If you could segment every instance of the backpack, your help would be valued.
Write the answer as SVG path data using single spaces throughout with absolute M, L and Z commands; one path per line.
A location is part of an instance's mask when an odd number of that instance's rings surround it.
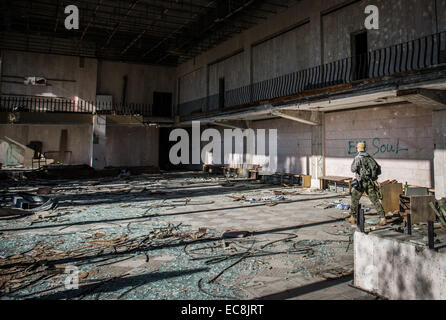
M 377 181 L 382 172 L 381 171 L 381 167 L 372 157 L 368 156 L 362 158 L 361 161 L 360 175 L 362 180 L 366 180 Z

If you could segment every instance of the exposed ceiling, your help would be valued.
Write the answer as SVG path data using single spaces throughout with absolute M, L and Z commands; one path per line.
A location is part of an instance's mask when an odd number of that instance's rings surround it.
M 125 0 L 12 0 L 2 2 L 1 12 L 0 39 L 2 48 L 38 52 L 74 55 L 151 64 L 175 66 L 217 45 L 239 33 L 296 4 L 300 0 Z M 78 30 L 67 30 L 64 26 L 66 16 L 64 10 L 67 5 L 76 5 L 79 9 L 80 24 Z

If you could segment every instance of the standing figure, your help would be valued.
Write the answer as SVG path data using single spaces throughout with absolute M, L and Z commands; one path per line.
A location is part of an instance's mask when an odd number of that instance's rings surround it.
M 346 220 L 346 221 L 356 225 L 356 216 L 361 198 L 364 192 L 366 193 L 377 211 L 381 219 L 378 225 L 383 226 L 387 224 L 384 210 L 380 201 L 382 197 L 379 186 L 377 182 L 378 178 L 381 173 L 381 168 L 374 158 L 369 155 L 365 150 L 366 146 L 365 143 L 358 143 L 357 148 L 358 154 L 353 161 L 351 171 L 356 174 L 356 178 L 352 184 L 351 209 L 351 217 Z

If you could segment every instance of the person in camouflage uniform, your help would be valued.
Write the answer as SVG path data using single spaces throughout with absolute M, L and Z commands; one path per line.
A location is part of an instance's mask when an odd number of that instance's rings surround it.
M 364 192 L 366 193 L 377 211 L 381 219 L 378 225 L 382 226 L 387 224 L 384 210 L 380 201 L 380 191 L 376 181 L 381 173 L 381 168 L 369 154 L 365 152 L 365 143 L 358 143 L 357 148 L 358 154 L 353 161 L 351 169 L 356 175 L 356 179 L 353 183 L 353 186 L 351 200 L 351 217 L 346 220 L 352 224 L 356 224 L 356 216 L 361 198 Z

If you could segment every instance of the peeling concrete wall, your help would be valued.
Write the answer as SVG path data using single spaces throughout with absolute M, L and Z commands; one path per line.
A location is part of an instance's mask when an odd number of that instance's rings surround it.
M 128 77 L 126 96 L 126 101 L 130 103 L 153 104 L 153 91 L 164 92 L 169 92 L 173 93 L 175 86 L 175 68 L 154 66 L 142 65 L 108 61 L 98 61 L 98 94 L 103 95 L 113 95 L 113 103 L 121 103 L 123 91 L 124 80 L 124 76 Z
M 209 67 L 209 95 L 219 94 L 219 79 L 224 77 L 225 81 L 225 89 L 226 91 L 240 87 L 249 84 L 249 69 L 245 67 L 247 66 L 246 55 L 244 51 L 242 51 L 231 56 L 219 62 L 211 64 Z M 235 69 L 238 72 L 234 72 Z
M 79 57 L 11 51 L 5 50 L 3 54 L 2 86 L 1 90 L 2 94 L 59 97 L 71 99 L 77 98 L 87 101 L 95 101 L 96 94 L 113 95 L 113 103 L 121 103 L 123 88 L 123 77 L 128 76 L 126 96 L 129 103 L 153 104 L 153 91 L 174 93 L 175 87 L 175 68 L 143 65 L 106 61 L 99 61 L 95 59 L 83 58 L 83 68 Z M 23 86 L 23 77 L 36 76 L 49 79 L 66 80 L 70 81 L 48 81 L 49 86 Z
M 6 136 L 24 145 L 28 144 L 32 141 L 41 141 L 43 144 L 43 152 L 50 151 L 58 151 L 60 142 L 61 132 L 63 130 L 68 130 L 67 151 L 72 151 L 71 160 L 69 164 L 73 165 L 82 164 L 90 165 L 91 125 L 87 124 L 73 125 L 62 125 L 14 124 L 0 124 L 0 137 Z
M 439 199 L 446 198 L 446 110 L 441 111 L 435 111 L 433 114 L 433 126 L 434 144 L 435 148 L 434 153 L 435 183 L 436 197 Z
M 58 117 L 59 120 L 53 119 L 51 123 L 40 124 L 36 122 L 29 124 L 0 124 L 0 138 L 6 136 L 24 145 L 28 144 L 32 141 L 41 141 L 43 145 L 43 152 L 50 151 L 59 151 L 62 130 L 67 130 L 67 151 L 72 151 L 71 160 L 65 164 L 76 165 L 91 165 L 92 151 L 94 156 L 93 166 L 99 170 L 107 166 L 158 166 L 159 129 L 152 127 L 147 127 L 141 124 L 128 124 L 127 120 L 133 117 L 114 116 L 101 117 L 103 125 L 101 127 L 99 122 L 95 123 L 96 144 L 92 145 L 93 141 L 92 132 L 93 128 L 91 118 L 80 119 L 74 115 L 64 115 Z M 71 117 L 79 123 L 68 122 Z M 109 117 L 114 118 L 108 122 Z
M 206 81 L 207 77 L 206 72 L 207 74 L 206 68 L 201 67 L 186 74 L 180 77 L 179 80 L 180 87 L 179 88 L 179 101 L 186 102 L 201 98 L 206 97 L 207 93 Z M 195 110 L 190 110 L 191 112 Z
M 277 162 L 277 167 L 274 172 L 303 174 L 310 174 L 310 169 L 312 153 L 312 128 L 311 126 L 284 119 L 274 119 L 276 120 L 256 121 L 251 122 L 249 128 L 253 130 L 256 135 L 256 141 L 258 141 L 258 130 L 265 129 L 265 156 L 257 155 L 258 151 L 258 144 L 256 144 L 256 153 L 252 154 L 247 152 L 247 147 L 245 146 L 243 156 L 235 153 L 235 148 L 234 141 L 231 156 L 231 161 L 227 164 L 232 167 L 241 167 L 241 163 L 248 165 L 258 165 L 262 166 L 264 170 L 269 172 L 270 155 L 269 132 L 273 129 L 277 129 L 277 156 L 273 160 Z M 223 145 L 224 137 L 224 130 L 229 128 L 214 127 L 220 132 Z M 223 163 L 224 149 L 222 145 L 221 150 L 221 158 L 220 163 Z M 207 142 L 201 144 L 201 148 L 208 144 Z M 216 160 L 215 156 L 211 157 Z
M 366 15 L 363 10 L 369 5 L 376 5 L 379 9 L 380 19 L 380 30 L 368 30 L 369 46 L 369 50 L 387 47 L 395 44 L 404 42 L 432 34 L 436 32 L 435 21 L 435 0 L 401 0 L 397 1 L 379 0 L 363 0 L 323 16 L 322 20 L 323 26 L 323 34 L 324 62 L 327 63 L 351 56 L 351 33 L 363 30 L 365 30 L 364 23 Z
M 236 36 L 214 48 L 181 65 L 177 69 L 177 77 L 180 83 L 179 104 L 205 97 L 207 88 L 211 89 L 216 93 L 211 87 L 213 78 L 208 76 L 208 67 L 213 68 L 213 62 L 232 55 L 235 51 L 240 49 L 244 50 L 234 65 L 227 65 L 231 70 L 230 80 L 226 88 L 236 88 L 244 86 L 254 81 L 254 77 L 260 78 L 270 72 L 279 73 L 286 72 L 287 65 L 289 69 L 288 73 L 294 71 L 288 66 L 294 66 L 298 67 L 300 63 L 307 62 L 313 66 L 319 61 L 316 43 L 309 41 L 309 46 L 304 46 L 301 39 L 298 39 L 299 35 L 308 35 L 300 30 L 291 31 L 251 49 L 252 45 L 268 36 L 280 33 L 291 26 L 308 18 L 313 13 L 304 7 L 309 5 L 317 11 L 322 0 L 304 0 L 296 6 Z M 254 66 L 254 59 L 266 69 L 262 69 L 257 66 L 256 75 L 253 74 Z M 226 74 L 226 67 L 220 63 L 219 70 L 216 74 Z M 287 43 L 291 38 L 296 46 L 291 50 L 287 47 Z M 274 59 L 277 61 L 272 68 L 270 59 Z M 280 46 L 273 56 L 270 53 Z M 192 76 L 195 70 L 201 70 Z M 310 61 L 303 61 L 308 57 Z M 312 40 L 317 39 L 315 35 Z
M 382 167 L 383 173 L 380 177 L 380 181 L 396 179 L 403 183 L 428 187 L 434 187 L 434 143 L 432 123 L 432 110 L 414 105 L 406 104 L 402 105 L 359 109 L 328 113 L 324 114 L 324 135 L 325 175 L 353 177 L 351 170 L 351 164 L 356 154 L 356 144 L 360 141 L 366 141 L 369 154 L 373 155 Z M 285 119 L 254 121 L 250 124 L 250 129 L 278 129 L 277 172 L 289 172 L 305 174 L 311 174 L 316 170 L 311 168 L 313 152 L 314 127 Z M 266 162 L 259 157 L 251 157 L 247 156 L 247 164 L 255 164 L 262 165 Z M 441 181 L 440 170 L 435 175 L 435 181 Z M 270 147 L 267 142 L 266 151 Z M 223 132 L 220 128 L 221 133 L 223 138 Z
M 256 129 L 277 129 L 278 144 L 277 149 L 277 172 L 303 174 L 310 174 L 310 170 L 312 149 L 311 143 L 312 135 L 312 127 L 308 125 L 285 119 L 276 119 L 278 120 L 260 121 L 253 122 L 251 128 Z M 264 164 L 259 161 L 257 164 L 261 165 Z
M 409 242 L 407 236 L 393 232 L 374 233 L 367 235 L 356 231 L 354 238 L 354 264 L 355 268 L 354 282 L 355 286 L 367 291 L 372 292 L 391 300 L 446 300 L 446 253 L 444 249 L 439 251 L 430 250 L 426 247 L 417 246 Z
M 274 37 L 252 48 L 253 52 L 253 81 L 254 83 L 280 76 L 298 70 L 306 69 L 310 64 L 308 48 L 311 39 L 310 32 L 310 24 L 306 23 L 289 31 Z
M 432 110 L 414 105 L 380 107 L 330 113 L 325 114 L 325 157 L 326 175 L 337 176 L 354 176 L 351 172 L 351 164 L 356 153 L 356 144 L 360 141 L 366 141 L 368 152 L 377 159 L 382 168 L 382 174 L 379 181 L 396 179 L 401 182 L 426 187 L 433 187 L 433 166 L 434 148 L 432 128 Z
M 438 30 L 439 32 L 446 31 L 446 0 L 437 0 L 437 9 L 438 17 L 437 15 L 438 26 Z
M 3 50 L 1 93 L 5 95 L 19 95 L 61 97 L 72 99 L 77 97 L 82 100 L 91 101 L 95 100 L 96 92 L 97 61 L 93 59 L 84 58 L 84 68 L 80 68 L 80 58 L 76 57 L 13 51 Z M 23 83 L 25 77 L 30 77 L 32 76 L 43 77 L 47 79 L 58 79 L 48 81 L 49 86 L 25 86 Z M 71 80 L 69 81 L 58 81 L 60 80 Z
M 303 0 L 296 5 L 206 52 L 178 66 L 176 77 L 180 84 L 179 104 L 205 97 L 207 88 L 215 85 L 215 79 L 211 77 L 207 79 L 209 67 L 212 73 L 212 62 L 228 56 L 236 50 L 243 49 L 244 51 L 230 67 L 233 72 L 228 87 L 233 88 L 241 87 L 251 82 L 255 82 L 318 65 L 351 56 L 351 33 L 365 29 L 364 24 L 367 15 L 364 11 L 368 4 L 376 5 L 380 10 L 380 30 L 372 30 L 368 31 L 369 49 L 381 48 L 429 35 L 437 32 L 437 20 L 439 32 L 446 30 L 446 0 L 364 0 L 355 2 L 337 9 L 339 5 L 346 4 L 346 0 Z M 309 19 L 309 23 L 290 31 L 289 28 Z M 225 74 L 219 66 L 218 74 Z M 217 93 L 212 88 L 210 94 Z M 269 37 L 273 38 L 264 42 Z

